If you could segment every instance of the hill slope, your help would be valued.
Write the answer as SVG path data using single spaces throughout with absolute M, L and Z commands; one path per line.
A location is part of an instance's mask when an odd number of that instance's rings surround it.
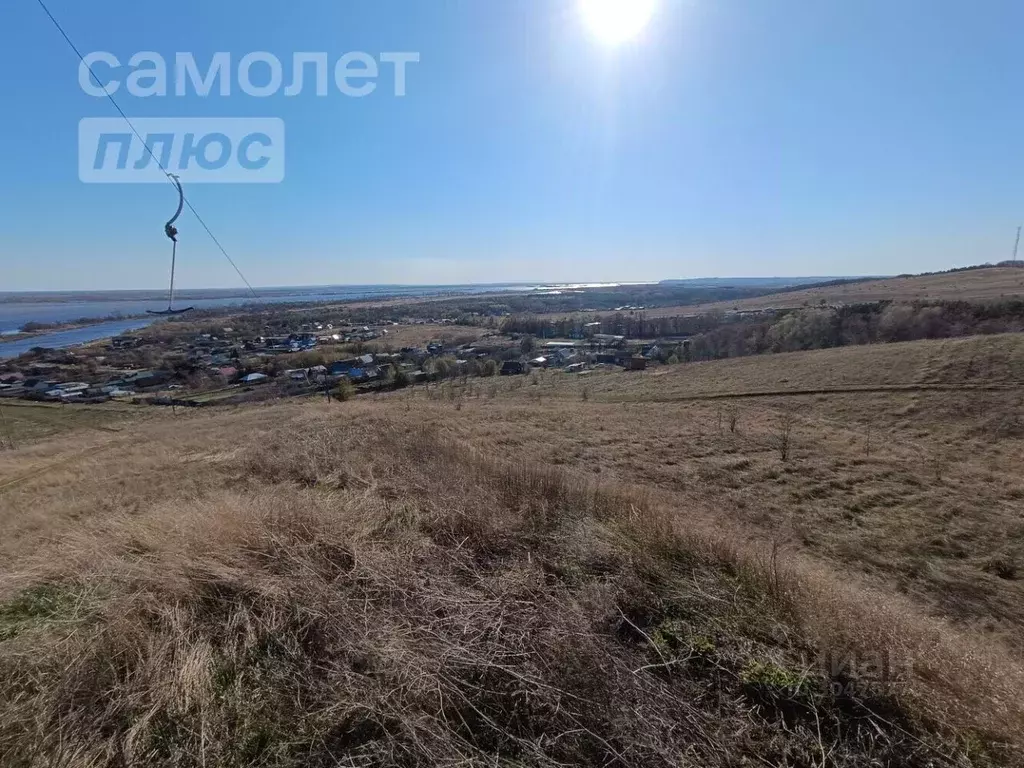
M 882 301 L 953 300 L 985 301 L 1024 296 L 1024 269 L 1008 267 L 991 267 L 939 274 L 861 281 L 837 285 L 816 287 L 733 301 L 719 302 L 686 308 L 685 312 L 796 308 L 824 303 L 832 305 Z M 683 313 L 684 308 L 661 308 L 647 312 L 652 316 Z
M 844 350 L 675 367 L 662 374 L 543 375 L 418 389 L 344 404 L 294 403 L 148 417 L 3 453 L 0 489 L 0 762 L 6 765 L 739 765 L 977 765 L 1018 763 L 1024 724 L 1019 656 L 1020 598 L 1013 551 L 992 546 L 1020 541 L 1019 434 L 1013 424 L 1021 338 L 1003 337 L 865 348 L 878 357 L 843 361 Z M 828 392 L 830 388 L 946 384 L 948 391 Z M 734 426 L 717 395 L 743 393 Z M 773 393 L 750 393 L 759 363 Z M 950 443 L 960 447 L 936 479 L 934 465 Z M 787 456 L 781 456 L 780 425 L 793 416 Z M 978 433 L 982 400 L 995 430 Z

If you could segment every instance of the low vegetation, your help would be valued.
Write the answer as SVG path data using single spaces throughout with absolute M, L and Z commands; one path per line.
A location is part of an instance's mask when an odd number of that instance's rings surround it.
M 509 381 L 497 398 L 474 397 L 468 389 L 459 419 L 438 417 L 436 422 L 453 438 L 502 455 L 517 455 L 659 492 L 668 503 L 687 508 L 756 539 L 779 542 L 871 579 L 882 589 L 910 595 L 930 613 L 984 632 L 988 638 L 1020 650 L 1024 612 L 1024 583 L 995 575 L 1021 572 L 1024 533 L 1019 514 L 1024 493 L 1018 466 L 1024 447 L 1024 335 L 999 336 L 821 350 L 662 368 L 642 373 L 595 373 L 581 377 L 548 371 L 535 387 L 516 387 Z M 420 410 L 422 394 L 404 394 Z
M 993 551 L 979 533 L 1000 519 L 979 472 L 1011 474 L 1019 436 L 972 435 L 972 420 L 940 417 L 955 401 L 918 399 L 913 418 L 902 414 L 905 393 L 819 396 L 772 394 L 720 403 L 714 396 L 753 384 L 757 364 L 819 389 L 884 379 L 885 362 L 825 360 L 848 349 L 665 369 L 666 373 L 571 375 L 550 372 L 481 384 L 455 382 L 345 402 L 286 403 L 152 417 L 119 434 L 85 431 L 8 452 L 0 474 L 24 473 L 46 457 L 51 469 L 0 491 L 5 536 L 0 549 L 0 761 L 5 765 L 609 765 L 976 766 L 1020 764 L 1024 718 L 1020 656 L 1006 631 L 1024 622 L 998 608 L 1012 604 L 1017 555 Z M 929 369 L 934 386 L 1016 372 L 1017 336 L 905 345 L 901 357 Z M 931 584 L 968 590 L 976 583 L 1007 585 L 961 611 L 932 599 Z M 901 577 L 883 567 L 891 548 L 919 540 L 923 567 Z M 967 443 L 934 480 L 933 458 L 954 433 Z M 940 494 L 961 509 L 956 517 L 928 515 Z M 961 542 L 964 556 L 933 548 L 927 537 Z M 877 498 L 847 522 L 831 511 Z M 948 569 L 986 555 L 988 570 Z M 672 406 L 665 397 L 702 397 Z M 954 532 L 971 520 L 971 538 Z

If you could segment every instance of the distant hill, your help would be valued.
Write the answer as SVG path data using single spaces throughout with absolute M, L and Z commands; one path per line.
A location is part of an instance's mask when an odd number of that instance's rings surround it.
M 798 286 L 806 286 L 827 283 L 850 282 L 872 279 L 878 279 L 883 276 L 858 277 L 840 276 L 823 277 L 745 277 L 723 278 L 694 278 L 661 280 L 659 285 L 671 287 L 712 287 L 773 288 L 780 289 Z
M 881 301 L 960 300 L 985 301 L 1024 297 L 1024 269 L 1014 266 L 982 266 L 955 270 L 947 272 L 879 279 L 845 280 L 793 290 L 784 290 L 763 296 L 730 301 L 722 301 L 686 308 L 686 311 L 778 309 L 825 304 L 831 305 Z M 664 314 L 671 309 L 659 309 L 656 313 Z

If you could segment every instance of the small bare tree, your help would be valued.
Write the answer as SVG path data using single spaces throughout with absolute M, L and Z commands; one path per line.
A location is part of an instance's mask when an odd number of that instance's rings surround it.
M 777 425 L 776 438 L 776 447 L 779 452 L 781 460 L 784 462 L 788 461 L 792 444 L 791 439 L 792 430 L 795 420 L 795 415 L 791 409 L 786 408 L 780 415 Z
M 342 377 L 334 391 L 334 398 L 340 402 L 344 402 L 350 400 L 355 396 L 356 392 L 355 388 L 349 380 Z

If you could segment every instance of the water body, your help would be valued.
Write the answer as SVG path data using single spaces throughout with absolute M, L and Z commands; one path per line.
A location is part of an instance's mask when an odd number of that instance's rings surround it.
M 148 326 L 155 318 L 135 317 L 149 310 L 166 308 L 166 297 L 152 291 L 115 291 L 111 292 L 68 292 L 0 293 L 0 337 L 17 331 L 27 323 L 65 323 L 84 318 L 124 317 L 73 330 L 41 334 L 20 341 L 0 342 L 0 359 L 14 357 L 37 347 L 57 349 L 77 346 Z M 396 285 L 332 286 L 258 289 L 257 297 L 217 290 L 184 290 L 176 297 L 175 306 L 203 309 L 261 304 L 370 300 L 388 297 L 411 297 L 533 290 L 537 284 L 498 284 L 468 285 L 405 286 Z
M 105 322 L 76 329 L 43 334 L 11 342 L 0 342 L 0 359 L 15 357 L 29 351 L 36 346 L 57 349 L 77 346 L 101 339 L 116 336 L 129 331 L 145 327 L 152 323 L 152 319 L 140 318 Z
M 166 308 L 166 294 L 150 291 L 111 291 L 107 292 L 62 292 L 0 293 L 0 334 L 18 330 L 28 322 L 51 323 L 68 322 L 84 318 L 100 318 L 141 315 L 150 310 Z M 347 301 L 388 297 L 417 297 L 447 294 L 461 294 L 532 290 L 537 284 L 467 284 L 461 285 L 407 286 L 395 285 L 327 286 L 257 289 L 256 295 L 218 290 L 181 290 L 175 296 L 175 307 L 191 306 L 202 309 L 253 304 Z

